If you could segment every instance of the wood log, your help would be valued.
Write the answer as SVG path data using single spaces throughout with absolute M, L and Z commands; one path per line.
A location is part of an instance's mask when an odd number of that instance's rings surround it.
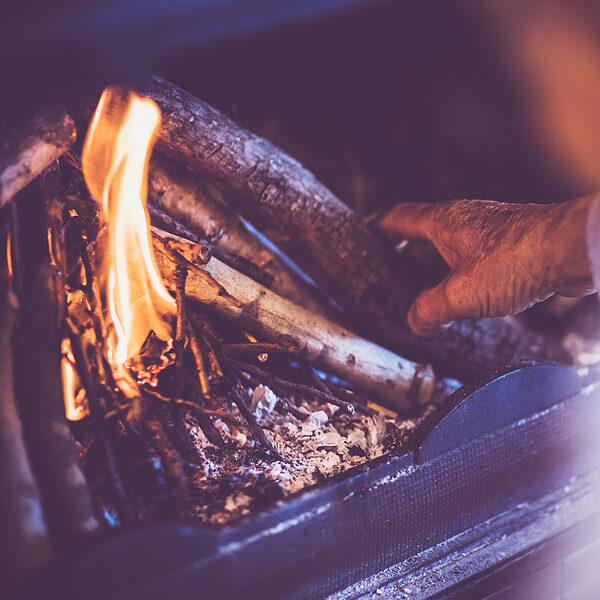
M 12 340 L 13 328 L 17 310 L 17 299 L 6 278 L 0 276 L 0 288 L 3 292 L 0 298 L 0 390 L 0 507 L 0 597 L 13 597 L 18 587 L 26 581 L 49 557 L 49 546 L 45 522 L 38 489 L 32 471 L 23 439 L 22 428 L 15 402 L 13 377 Z
M 265 140 L 245 130 L 199 99 L 159 78 L 155 77 L 133 87 L 136 91 L 155 100 L 163 112 L 163 124 L 157 143 L 158 150 L 196 173 L 205 180 L 222 186 L 233 206 L 293 259 L 346 310 L 360 329 L 389 347 L 416 361 L 432 363 L 438 372 L 464 380 L 479 375 L 482 371 L 520 359 L 545 359 L 571 362 L 571 357 L 563 347 L 541 336 L 529 333 L 503 319 L 459 321 L 436 337 L 420 338 L 410 332 L 406 323 L 407 310 L 419 291 L 419 270 L 427 267 L 416 265 L 403 254 L 397 255 L 356 215 L 299 163 Z
M 59 548 L 70 548 L 81 538 L 98 528 L 85 478 L 78 463 L 74 441 L 65 417 L 61 371 L 61 340 L 64 334 L 63 321 L 65 312 L 64 269 L 62 241 L 62 208 L 54 189 L 56 171 L 47 171 L 20 194 L 17 202 L 19 231 L 20 262 L 17 266 L 21 273 L 20 307 L 15 336 L 15 369 L 18 406 L 28 453 L 42 498 L 46 520 L 52 543 Z
M 248 230 L 237 213 L 214 197 L 216 192 L 201 184 L 201 180 L 186 169 L 159 155 L 155 155 L 151 160 L 149 171 L 148 199 L 170 215 L 177 221 L 203 237 L 215 250 L 215 256 L 237 270 L 241 269 L 217 251 L 221 249 L 234 256 L 250 260 L 271 283 L 264 282 L 267 286 L 279 295 L 292 300 L 310 310 L 327 314 L 330 318 L 334 316 L 334 312 L 324 293 L 301 278 L 298 274 L 293 272 L 280 256 L 260 241 L 258 237 Z
M 0 208 L 45 169 L 49 165 L 68 150 L 76 138 L 76 132 L 73 120 L 61 109 L 57 109 L 38 114 L 23 122 L 4 124 L 0 126 Z
M 430 400 L 435 381 L 431 367 L 414 363 L 361 337 L 315 313 L 280 296 L 213 257 L 203 268 L 190 268 L 186 282 L 186 296 L 210 307 L 223 316 L 238 323 L 246 330 L 269 341 L 297 347 L 299 356 L 373 393 L 397 409 L 411 411 Z M 155 256 L 164 281 L 173 292 L 176 288 L 175 273 L 178 263 L 169 242 L 174 237 L 153 227 Z M 184 246 L 186 241 L 176 237 L 178 250 L 185 256 Z M 190 256 L 194 253 L 193 243 L 188 242 Z

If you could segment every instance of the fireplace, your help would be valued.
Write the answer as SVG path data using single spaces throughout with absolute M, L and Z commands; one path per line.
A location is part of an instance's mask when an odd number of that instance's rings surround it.
M 398 143 L 394 119 L 408 125 L 407 108 L 423 119 L 416 106 L 398 101 L 398 90 L 350 48 L 366 22 L 382 35 L 368 57 L 382 59 L 396 42 L 387 23 L 401 11 L 384 3 L 294 24 L 285 41 L 277 30 L 245 40 L 159 51 L 152 66 L 178 82 L 104 62 L 108 73 L 56 79 L 45 101 L 26 102 L 3 128 L 0 168 L 0 314 L 3 363 L 0 432 L 4 461 L 2 486 L 7 492 L 1 551 L 6 593 L 22 597 L 74 597 L 439 598 L 568 597 L 595 589 L 592 564 L 597 554 L 598 428 L 597 299 L 564 302 L 553 299 L 515 318 L 457 322 L 435 338 L 415 336 L 406 325 L 406 312 L 419 291 L 440 281 L 449 268 L 431 248 L 414 241 L 393 249 L 363 216 L 387 207 L 382 198 L 394 188 L 394 155 L 423 170 L 423 179 L 408 175 L 404 194 L 421 190 L 425 201 L 437 200 L 463 183 L 459 169 L 445 174 L 430 168 L 438 150 L 416 148 L 414 135 Z M 333 33 L 339 34 L 341 50 L 326 67 L 311 63 L 324 94 L 294 121 L 294 94 L 264 98 L 243 77 L 248 61 L 259 58 L 268 66 L 297 56 L 308 31 L 321 52 Z M 392 91 L 392 101 L 352 96 L 353 60 L 360 75 L 382 95 Z M 486 80 L 476 59 L 465 68 L 486 93 L 505 83 L 500 73 Z M 539 170 L 530 176 L 528 191 L 543 192 L 557 180 Z M 452 15 L 449 32 L 436 25 L 440 45 L 452 31 L 469 30 L 469 18 Z M 219 54 L 201 84 L 193 72 L 198 58 Z M 524 173 L 513 164 L 503 191 L 518 189 Z M 248 88 L 239 110 L 225 105 L 237 86 Z M 248 55 L 233 69 L 235 82 L 222 83 L 222 74 L 246 49 Z M 421 52 L 420 35 L 404 29 L 404 44 Z M 44 34 L 23 55 L 24 66 L 48 39 Z M 468 53 L 473 40 L 452 52 L 454 68 Z M 430 12 L 411 8 L 416 23 L 432 23 Z M 372 140 L 386 142 L 371 161 L 365 149 Z M 341 82 L 327 82 L 330 66 L 338 60 Z M 474 182 L 493 194 L 491 172 Z M 386 134 L 375 135 L 366 123 L 382 104 L 374 120 Z M 502 124 L 487 114 L 489 130 L 498 137 Z M 331 106 L 342 106 L 330 129 L 326 127 Z M 352 135 L 335 131 L 356 121 Z M 463 87 L 449 83 L 448 98 Z M 426 51 L 422 64 L 438 64 Z M 447 81 L 440 70 L 431 81 Z

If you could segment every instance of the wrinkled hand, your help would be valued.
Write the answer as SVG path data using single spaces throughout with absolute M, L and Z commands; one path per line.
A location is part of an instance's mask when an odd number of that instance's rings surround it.
M 423 238 L 431 241 L 451 268 L 450 274 L 438 285 L 421 292 L 409 310 L 408 324 L 416 334 L 430 335 L 438 332 L 454 319 L 503 316 L 520 312 L 556 293 L 567 296 L 586 295 L 594 290 L 586 242 L 586 222 L 593 197 L 588 197 L 559 204 L 543 205 L 522 205 L 480 200 L 457 200 L 440 204 L 400 204 L 373 224 L 392 240 Z

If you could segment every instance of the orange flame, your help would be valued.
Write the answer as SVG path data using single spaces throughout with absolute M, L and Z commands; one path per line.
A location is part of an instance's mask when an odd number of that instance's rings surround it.
M 89 415 L 89 409 L 85 391 L 81 385 L 78 374 L 75 368 L 75 360 L 69 339 L 65 338 L 62 342 L 61 347 L 61 366 L 65 411 L 66 419 L 73 421 L 78 421 Z
M 94 199 L 101 204 L 105 220 L 108 224 L 108 252 L 102 271 L 105 299 L 113 327 L 107 341 L 109 357 L 112 363 L 121 365 L 137 353 L 151 330 L 163 340 L 172 338 L 171 322 L 176 310 L 176 303 L 163 285 L 153 257 L 148 217 L 145 209 L 148 162 L 152 146 L 161 122 L 161 111 L 152 100 L 132 94 L 125 97 L 119 91 L 108 88 L 102 95 L 87 134 L 82 155 L 82 168 L 87 185 Z

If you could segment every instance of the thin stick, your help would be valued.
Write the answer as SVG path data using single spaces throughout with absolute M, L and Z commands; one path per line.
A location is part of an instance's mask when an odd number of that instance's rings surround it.
M 344 409 L 351 414 L 355 413 L 355 406 L 330 394 L 309 386 L 285 380 L 256 366 L 236 361 L 232 359 L 228 358 L 227 363 L 231 366 L 248 373 L 252 374 L 268 383 L 269 386 L 282 392 L 294 392 L 318 398 Z
M 110 484 L 114 495 L 116 507 L 122 520 L 130 523 L 134 521 L 131 505 L 126 493 L 118 470 L 113 447 L 110 439 L 105 429 L 105 421 L 102 411 L 97 391 L 97 387 L 90 376 L 90 366 L 83 348 L 80 332 L 68 317 L 65 321 L 79 377 L 85 390 L 89 405 L 91 419 L 95 429 L 96 439 L 102 449 L 105 466 L 109 475 Z
M 152 441 L 154 447 L 161 458 L 165 472 L 167 478 L 176 490 L 179 501 L 185 501 L 188 495 L 187 484 L 185 474 L 183 468 L 183 460 L 169 438 L 166 434 L 161 422 L 154 412 L 154 410 L 147 407 L 143 424 L 143 428 Z
M 211 375 L 213 374 L 220 378 L 224 375 L 215 351 L 207 336 L 203 334 L 201 334 L 198 336 L 207 354 L 209 361 Z
M 176 303 L 177 307 L 176 322 L 175 348 L 176 354 L 176 364 L 178 372 L 182 372 L 185 342 L 184 317 L 186 313 L 186 304 L 185 287 L 187 276 L 187 268 L 182 264 L 178 264 L 175 274 L 176 282 Z
M 279 453 L 275 449 L 270 441 L 256 420 L 253 414 L 249 409 L 244 400 L 238 388 L 239 382 L 238 384 L 233 386 L 229 394 L 230 399 L 235 403 L 243 417 L 244 417 L 250 426 L 251 430 L 259 442 L 279 460 L 283 460 Z
M 57 546 L 70 547 L 79 538 L 96 530 L 98 526 L 84 474 L 79 465 L 71 433 L 65 417 L 63 391 L 60 364 L 60 350 L 65 303 L 63 275 L 65 271 L 62 261 L 62 208 L 52 181 L 53 173 L 47 172 L 48 178 L 40 181 L 41 189 L 34 182 L 25 189 L 19 199 L 19 224 L 23 229 L 21 254 L 24 264 L 20 266 L 22 275 L 21 306 L 19 325 L 15 333 L 16 360 L 15 367 L 19 405 L 28 452 L 44 504 L 48 528 Z M 32 377 L 32 365 L 36 366 Z
M 186 316 L 186 329 L 188 334 L 190 346 L 194 359 L 198 381 L 202 395 L 209 396 L 211 390 L 208 378 L 203 354 L 194 331 Z
M 25 122 L 15 122 L 3 127 L 2 134 L 2 144 L 0 148 L 0 208 L 46 168 L 68 150 L 76 138 L 76 132 L 73 120 L 61 109 L 39 114 Z
M 210 418 L 203 409 L 203 408 L 194 402 L 187 400 L 177 398 L 173 399 L 164 396 L 154 390 L 145 389 L 145 393 L 163 402 L 170 404 L 172 403 L 181 406 L 190 410 L 197 419 L 201 428 L 209 441 L 214 445 L 221 448 L 226 444 Z
M 219 293 L 213 285 L 206 285 L 205 278 L 197 277 L 196 271 L 190 270 L 186 287 L 188 298 L 196 300 L 216 311 L 219 315 L 235 323 L 262 340 L 286 344 L 292 343 L 297 344 L 303 359 L 368 391 L 392 406 L 406 410 L 412 410 L 413 382 L 416 377 L 421 383 L 417 389 L 420 403 L 425 404 L 430 400 L 436 379 L 430 367 L 421 367 L 310 311 L 279 296 L 214 258 L 203 268 L 211 277 L 227 290 L 229 297 Z M 167 286 L 173 290 L 174 284 L 173 272 L 177 263 L 171 252 L 164 246 L 164 233 L 154 229 L 153 240 L 157 262 Z M 236 299 L 236 304 L 231 301 L 232 296 Z
M 248 356 L 254 356 L 265 353 L 280 354 L 297 354 L 299 350 L 298 346 L 291 344 L 288 345 L 276 343 L 269 343 L 255 342 L 253 343 L 237 343 L 223 344 L 220 349 L 223 354 L 229 357 Z
M 187 315 L 193 325 L 194 329 L 201 332 L 208 337 L 210 341 L 218 346 L 223 345 L 223 339 L 221 335 L 204 319 L 194 313 Z

